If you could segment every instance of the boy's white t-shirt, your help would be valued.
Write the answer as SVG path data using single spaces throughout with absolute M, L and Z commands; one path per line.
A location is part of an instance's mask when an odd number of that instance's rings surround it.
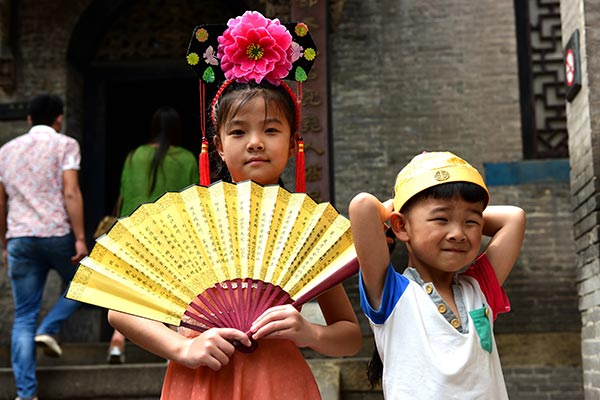
M 370 321 L 378 351 L 384 365 L 382 382 L 385 399 L 482 399 L 491 400 L 508 399 L 501 366 L 493 334 L 493 314 L 477 280 L 464 274 L 457 274 L 454 283 L 461 292 L 466 310 L 469 314 L 468 333 L 461 333 L 450 324 L 440 312 L 425 290 L 427 284 L 421 285 L 396 272 L 390 263 L 388 270 L 380 310 L 374 310 L 368 302 L 360 275 L 359 280 L 361 307 Z

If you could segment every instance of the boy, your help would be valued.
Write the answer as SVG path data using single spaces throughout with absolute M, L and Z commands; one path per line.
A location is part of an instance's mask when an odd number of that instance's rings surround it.
M 360 281 L 361 305 L 371 324 L 379 354 L 383 362 L 383 395 L 389 399 L 421 399 L 464 398 L 507 399 L 507 395 L 499 359 L 492 332 L 493 322 L 498 313 L 510 311 L 510 305 L 501 286 L 516 262 L 525 231 L 525 214 L 520 208 L 509 206 L 488 206 L 489 193 L 481 175 L 467 162 L 449 152 L 433 152 L 417 155 L 397 176 L 394 199 L 382 203 L 368 193 L 360 193 L 350 202 L 349 211 L 355 245 L 361 268 Z M 400 276 L 391 265 L 383 224 L 388 218 L 395 236 L 408 247 L 408 269 Z M 478 257 L 483 234 L 491 238 L 484 252 Z M 467 265 L 467 271 L 459 273 Z

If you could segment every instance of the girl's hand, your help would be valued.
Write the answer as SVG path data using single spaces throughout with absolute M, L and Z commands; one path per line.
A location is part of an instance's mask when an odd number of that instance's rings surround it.
M 273 307 L 267 310 L 255 320 L 251 327 L 252 337 L 255 341 L 262 338 L 285 339 L 289 340 L 295 343 L 297 347 L 308 347 L 316 341 L 315 332 L 310 322 L 306 320 L 296 308 L 289 304 Z
M 180 358 L 177 362 L 189 368 L 195 369 L 201 366 L 206 366 L 216 371 L 227 365 L 235 350 L 232 341 L 236 340 L 247 346 L 251 346 L 251 341 L 245 333 L 236 329 L 228 328 L 214 328 L 206 331 L 197 337 L 188 340 L 182 349 L 182 354 Z

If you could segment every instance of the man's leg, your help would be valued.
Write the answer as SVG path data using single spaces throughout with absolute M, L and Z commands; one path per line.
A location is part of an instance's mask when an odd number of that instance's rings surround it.
M 39 257 L 35 244 L 37 238 L 14 238 L 9 240 L 7 245 L 9 274 L 15 307 L 15 316 L 12 333 L 11 346 L 11 357 L 13 372 L 17 389 L 17 395 L 22 398 L 27 398 L 35 396 L 37 390 L 36 369 L 36 350 L 34 338 L 40 307 L 48 270 Z
M 58 272 L 67 288 L 73 277 L 78 266 L 72 264 L 70 259 L 74 254 L 74 239 L 73 234 L 61 237 L 42 238 L 42 248 L 46 258 L 51 267 Z M 55 336 L 59 333 L 62 323 L 69 318 L 82 303 L 65 298 L 65 290 L 41 323 L 37 330 L 37 335 L 44 334 Z

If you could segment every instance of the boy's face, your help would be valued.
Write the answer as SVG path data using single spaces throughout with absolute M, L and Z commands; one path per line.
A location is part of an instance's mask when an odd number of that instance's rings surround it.
M 427 271 L 456 272 L 473 261 L 479 252 L 482 239 L 483 211 L 483 203 L 469 203 L 459 198 L 445 199 L 425 198 L 413 204 L 406 213 L 395 219 L 396 225 L 394 229 L 401 241 L 406 242 L 414 269 Z

